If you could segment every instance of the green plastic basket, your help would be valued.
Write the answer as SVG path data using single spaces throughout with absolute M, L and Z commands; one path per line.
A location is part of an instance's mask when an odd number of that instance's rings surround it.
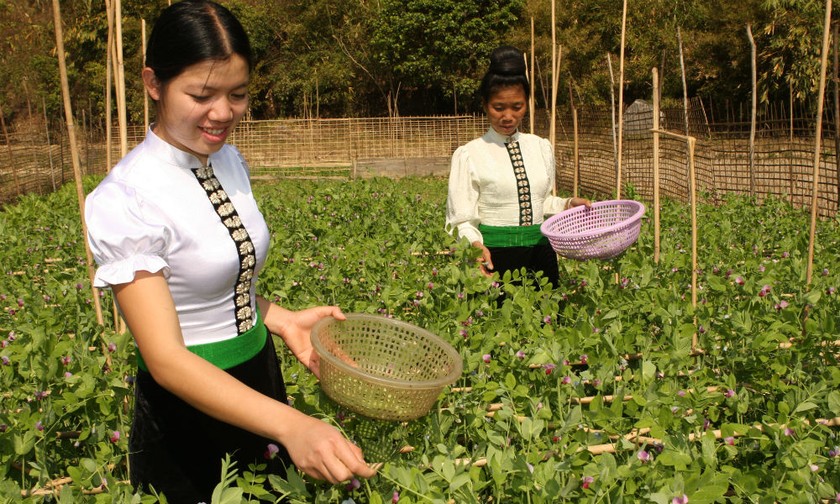
M 320 320 L 311 330 L 311 342 L 320 359 L 320 381 L 323 391 L 337 403 L 355 412 L 374 419 L 403 421 L 418 418 L 429 411 L 445 387 L 454 383 L 461 376 L 463 365 L 459 353 L 446 341 L 426 330 L 398 320 L 370 314 L 347 314 L 347 320 L 339 321 L 330 317 Z

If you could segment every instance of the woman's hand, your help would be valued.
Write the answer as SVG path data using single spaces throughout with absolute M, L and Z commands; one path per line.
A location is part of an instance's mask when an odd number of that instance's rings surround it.
M 572 197 L 566 202 L 565 208 L 568 209 L 579 206 L 584 205 L 588 208 L 591 208 L 592 203 L 589 199 L 577 197 Z
M 479 241 L 472 242 L 472 246 L 481 249 L 481 256 L 477 259 L 481 271 L 486 277 L 491 277 L 494 270 L 490 251 L 483 243 Z
M 260 298 L 259 302 L 266 326 L 271 333 L 279 335 L 298 360 L 306 366 L 314 374 L 319 378 L 319 362 L 318 357 L 311 344 L 310 336 L 311 330 L 315 323 L 325 317 L 333 317 L 339 320 L 346 320 L 345 316 L 337 306 L 322 306 L 296 311 L 290 311 Z
M 322 421 L 298 412 L 300 418 L 296 418 L 284 439 L 279 440 L 287 450 L 294 464 L 309 476 L 335 484 L 349 480 L 354 476 L 369 478 L 377 472 L 365 462 L 361 449 L 342 435 L 336 428 Z

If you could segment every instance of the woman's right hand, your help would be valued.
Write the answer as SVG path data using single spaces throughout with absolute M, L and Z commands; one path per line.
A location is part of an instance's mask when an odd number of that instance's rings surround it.
M 295 466 L 311 477 L 327 481 L 333 484 L 349 481 L 355 476 L 366 478 L 372 477 L 377 471 L 365 462 L 361 449 L 345 437 L 334 427 L 322 421 L 299 412 L 299 417 L 295 421 L 295 426 L 288 429 L 286 439 L 280 440 L 288 452 Z
M 491 277 L 494 270 L 490 251 L 483 243 L 479 241 L 475 241 L 471 245 L 481 250 L 481 256 L 477 259 L 481 271 L 486 277 Z

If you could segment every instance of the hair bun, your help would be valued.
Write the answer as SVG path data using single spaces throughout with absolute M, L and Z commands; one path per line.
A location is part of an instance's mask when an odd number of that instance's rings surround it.
M 499 75 L 510 76 L 526 75 L 526 67 L 523 53 L 517 48 L 510 46 L 501 46 L 494 50 L 490 57 L 490 63 L 489 72 Z

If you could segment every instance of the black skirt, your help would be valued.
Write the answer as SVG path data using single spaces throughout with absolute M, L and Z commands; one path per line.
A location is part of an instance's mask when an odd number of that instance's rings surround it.
M 555 287 L 559 287 L 559 268 L 557 255 L 549 244 L 542 244 L 533 246 L 513 247 L 488 247 L 495 270 L 502 276 L 507 271 L 519 270 L 524 267 L 528 273 L 533 274 L 539 271 Z
M 267 464 L 266 472 L 283 476 L 291 462 L 286 450 L 276 442 L 215 419 L 199 411 L 158 385 L 149 373 L 138 369 L 135 393 L 135 412 L 129 439 L 129 459 L 131 483 L 139 490 L 149 493 L 153 490 L 166 496 L 168 502 L 176 504 L 185 503 L 210 502 L 213 490 L 221 478 L 221 463 L 226 454 L 230 454 L 239 472 L 247 471 L 250 464 Z M 287 403 L 286 391 L 272 338 L 269 334 L 262 350 L 251 359 L 226 371 L 250 387 L 281 402 Z M 270 457 L 269 444 L 274 444 L 280 451 Z

